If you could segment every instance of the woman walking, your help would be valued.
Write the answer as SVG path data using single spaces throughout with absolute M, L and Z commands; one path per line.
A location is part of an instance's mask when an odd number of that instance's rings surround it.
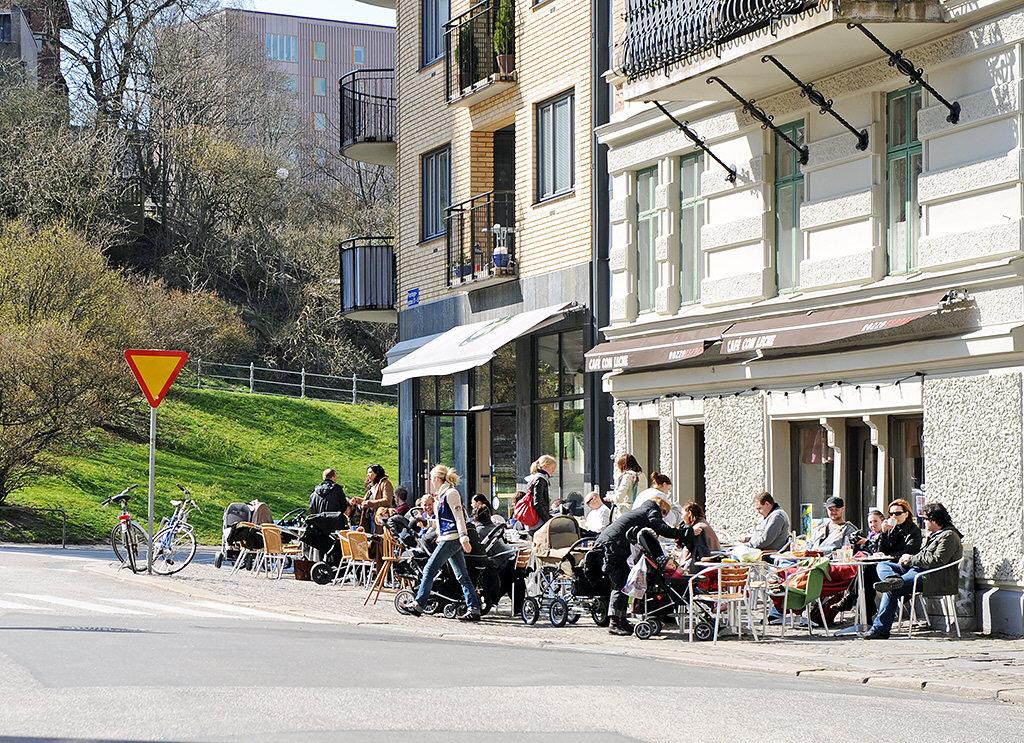
M 430 472 L 430 488 L 434 495 L 437 536 L 437 544 L 425 567 L 423 577 L 413 602 L 403 607 L 412 615 L 420 617 L 431 593 L 434 580 L 446 562 L 450 562 L 454 573 L 461 586 L 467 610 L 458 619 L 464 621 L 479 621 L 481 616 L 479 598 L 468 572 L 465 556 L 472 551 L 461 495 L 455 487 L 461 479 L 455 470 L 438 464 Z
M 392 483 L 381 465 L 373 464 L 368 467 L 365 482 L 365 494 L 362 506 L 361 524 L 368 533 L 375 533 L 376 519 L 374 518 L 379 508 L 394 508 L 394 491 Z
M 641 466 L 632 454 L 624 453 L 617 458 L 615 462 L 616 475 L 613 495 L 613 499 L 616 505 L 629 507 L 633 505 L 637 495 L 642 472 Z

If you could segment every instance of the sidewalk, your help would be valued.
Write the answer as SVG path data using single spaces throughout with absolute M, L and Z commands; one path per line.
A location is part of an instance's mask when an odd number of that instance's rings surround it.
M 89 568 L 121 580 L 144 583 L 187 595 L 361 626 L 387 627 L 398 631 L 463 641 L 551 647 L 680 661 L 690 664 L 850 682 L 1024 704 L 1024 640 L 1002 640 L 967 633 L 961 641 L 933 633 L 868 643 L 854 637 L 824 638 L 820 629 L 810 638 L 806 629 L 788 630 L 784 640 L 775 626 L 763 642 L 723 639 L 715 646 L 710 643 L 690 643 L 672 628 L 647 641 L 612 636 L 584 616 L 577 625 L 554 629 L 543 617 L 534 627 L 527 627 L 517 618 L 510 618 L 507 601 L 476 626 L 436 617 L 415 618 L 398 614 L 393 605 L 393 594 L 383 593 L 377 605 L 363 606 L 366 590 L 297 582 L 288 575 L 277 581 L 241 572 L 231 576 L 228 567 L 218 570 L 209 565 L 193 565 L 173 577 L 133 575 L 106 563 Z

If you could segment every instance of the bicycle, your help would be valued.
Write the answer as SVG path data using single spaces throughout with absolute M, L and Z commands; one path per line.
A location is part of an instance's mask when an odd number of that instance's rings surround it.
M 171 517 L 162 519 L 154 540 L 153 571 L 162 575 L 171 575 L 185 568 L 194 558 L 197 547 L 193 526 L 187 522 L 190 512 L 200 510 L 196 502 L 188 497 L 192 493 L 180 484 L 176 484 L 178 488 L 186 497 L 180 500 L 171 500 L 171 504 L 175 509 Z
M 113 551 L 120 562 L 131 569 L 135 573 L 144 572 L 147 568 L 149 543 L 147 533 L 132 517 L 127 506 L 132 491 L 136 489 L 139 485 L 131 485 L 120 493 L 103 501 L 101 505 L 106 506 L 113 502 L 120 507 L 121 512 L 118 518 L 118 524 L 111 529 L 110 540 Z

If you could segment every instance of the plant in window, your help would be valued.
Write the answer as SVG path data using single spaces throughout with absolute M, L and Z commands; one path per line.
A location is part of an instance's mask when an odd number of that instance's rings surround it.
M 493 47 L 496 58 L 499 75 L 504 76 L 510 76 L 515 69 L 514 46 L 514 24 L 512 0 L 498 0 L 499 4 L 497 12 L 493 37 Z

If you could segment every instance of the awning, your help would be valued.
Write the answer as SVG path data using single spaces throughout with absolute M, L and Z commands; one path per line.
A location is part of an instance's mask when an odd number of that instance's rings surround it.
M 809 346 L 836 341 L 898 327 L 939 311 L 951 291 L 941 290 L 909 296 L 796 314 L 785 315 L 759 320 L 736 323 L 723 334 L 722 354 L 748 353 L 759 350 Z
M 406 356 L 413 351 L 441 335 L 439 332 L 435 334 L 427 335 L 398 342 L 387 351 L 386 356 L 389 364 L 393 364 Z
M 416 377 L 448 375 L 476 367 L 490 361 L 500 347 L 521 336 L 562 319 L 565 313 L 576 306 L 576 302 L 566 302 L 547 307 L 485 321 L 455 327 L 441 334 L 382 370 L 382 386 L 391 386 Z
M 717 341 L 730 326 L 726 324 L 702 328 L 608 341 L 595 347 L 586 354 L 586 368 L 588 372 L 623 370 L 634 370 L 639 368 L 661 366 L 681 362 L 701 355 L 711 343 Z

